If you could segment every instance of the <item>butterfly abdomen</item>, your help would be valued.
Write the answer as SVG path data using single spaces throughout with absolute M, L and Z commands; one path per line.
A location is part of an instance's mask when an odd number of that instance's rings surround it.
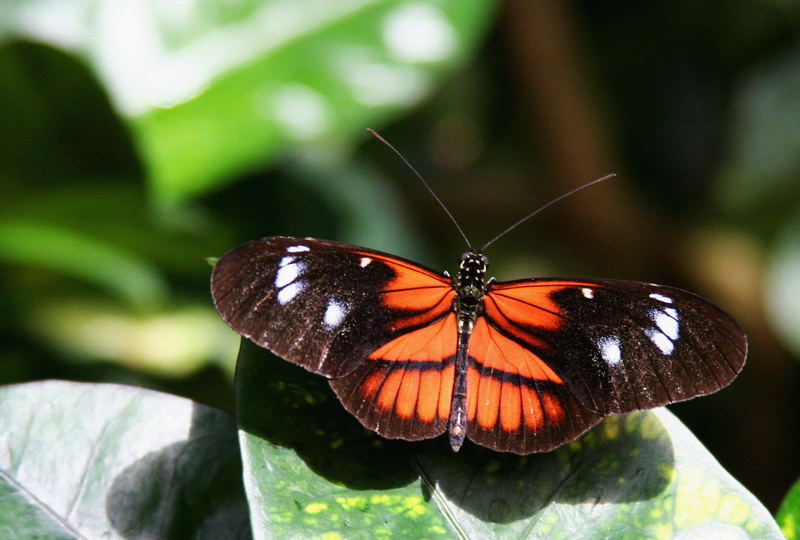
M 483 312 L 483 298 L 486 292 L 485 276 L 488 266 L 488 258 L 481 254 L 472 251 L 462 254 L 460 262 L 459 270 L 455 283 L 455 288 L 457 296 L 455 307 L 458 324 L 458 340 L 450 416 L 448 426 L 450 446 L 457 452 L 463 443 L 467 429 L 467 372 L 469 360 L 468 355 L 469 338 L 474 328 L 476 320 Z

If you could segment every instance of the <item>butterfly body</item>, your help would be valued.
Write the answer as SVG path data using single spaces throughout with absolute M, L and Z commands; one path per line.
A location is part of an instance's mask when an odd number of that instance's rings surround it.
M 366 426 L 387 437 L 418 441 L 448 432 L 451 447 L 458 451 L 465 438 L 497 450 L 526 453 L 549 450 L 575 438 L 607 415 L 654 407 L 713 392 L 730 383 L 743 366 L 747 347 L 745 335 L 731 317 L 701 298 L 678 289 L 645 283 L 590 279 L 529 279 L 499 283 L 486 279 L 489 258 L 473 250 L 462 255 L 455 279 L 402 258 L 362 247 L 309 238 L 269 237 L 237 247 L 219 259 L 212 276 L 212 295 L 219 313 L 236 331 L 287 360 L 326 377 L 343 406 Z

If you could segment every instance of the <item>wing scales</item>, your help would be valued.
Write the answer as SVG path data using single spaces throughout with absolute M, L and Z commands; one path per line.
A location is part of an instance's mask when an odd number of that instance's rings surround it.
M 331 380 L 330 384 L 345 407 L 359 418 L 365 426 L 387 437 L 416 440 L 433 437 L 444 432 L 450 412 L 456 350 L 456 315 L 451 313 L 437 321 L 401 334 L 388 343 L 374 351 L 359 367 L 356 372 L 344 377 Z
M 576 437 L 599 421 L 601 417 L 581 406 L 565 385 L 560 375 L 545 362 L 542 357 L 501 332 L 491 325 L 488 318 L 481 318 L 477 322 L 470 340 L 469 353 L 471 364 L 468 370 L 467 398 L 468 437 L 475 442 L 498 450 L 525 453 L 548 450 Z
M 745 335 L 732 318 L 710 303 L 690 293 L 674 288 L 635 282 L 607 280 L 523 280 L 493 285 L 488 295 L 486 315 L 490 325 L 539 357 L 565 380 L 566 387 L 585 407 L 598 414 L 620 413 L 659 406 L 713 392 L 729 384 L 744 365 L 747 347 Z M 497 299 L 511 296 L 525 309 Z M 548 313 L 530 318 L 525 311 Z
M 525 453 L 549 450 L 575 438 L 606 415 L 662 405 L 715 391 L 728 384 L 743 367 L 747 349 L 746 336 L 732 319 L 713 305 L 683 290 L 649 284 L 607 280 L 553 280 L 519 280 L 490 285 L 467 348 L 467 435 L 472 441 L 498 450 Z M 288 360 L 327 378 L 343 405 L 367 427 L 387 437 L 415 440 L 436 436 L 447 429 L 456 370 L 458 336 L 454 306 L 456 296 L 451 279 L 405 259 L 359 247 L 308 238 L 271 237 L 245 244 L 224 255 L 213 269 L 212 293 L 218 311 L 235 330 Z

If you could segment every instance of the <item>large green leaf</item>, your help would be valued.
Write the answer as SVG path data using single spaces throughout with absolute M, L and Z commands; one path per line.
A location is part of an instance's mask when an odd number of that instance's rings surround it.
M 498 453 L 467 443 L 457 455 L 450 450 L 444 438 L 416 444 L 385 440 L 364 429 L 340 407 L 324 379 L 282 361 L 244 340 L 240 353 L 237 375 L 238 410 L 245 479 L 255 536 L 263 538 L 297 537 L 312 538 L 567 538 L 571 539 L 628 538 L 782 538 L 776 524 L 764 507 L 723 469 L 683 425 L 664 409 L 608 418 L 588 434 L 557 451 L 523 457 Z
M 26 36 L 77 52 L 91 64 L 118 107 L 130 120 L 158 195 L 169 201 L 209 189 L 218 182 L 269 158 L 295 141 L 340 147 L 364 136 L 363 127 L 379 123 L 395 112 L 409 108 L 431 93 L 437 81 L 471 50 L 487 25 L 494 1 L 422 0 L 276 0 L 190 3 L 174 1 L 133 2 L 64 0 L 55 7 L 50 0 L 33 0 L 5 5 L 0 35 Z
M 777 520 L 781 527 L 782 531 L 788 540 L 795 540 L 800 538 L 800 481 L 797 481 L 791 488 L 780 506 L 777 516 Z
M 246 504 L 241 486 L 241 465 L 232 416 L 184 399 L 132 387 L 49 381 L 0 388 L 0 468 L 2 475 L 0 506 L 0 535 L 4 538 L 62 538 L 79 536 L 86 538 L 239 538 L 249 536 Z
M 101 286 L 132 305 L 139 307 L 156 305 L 162 301 L 167 287 L 154 267 L 132 254 L 90 236 L 85 236 L 65 228 L 37 222 L 20 221 L 0 222 L 0 260 L 46 268 L 91 281 Z

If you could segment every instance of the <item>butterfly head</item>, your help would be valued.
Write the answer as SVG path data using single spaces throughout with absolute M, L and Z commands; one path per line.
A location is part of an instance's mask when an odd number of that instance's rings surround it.
M 468 269 L 475 269 L 481 273 L 485 273 L 488 268 L 489 260 L 487 256 L 475 250 L 471 250 L 461 254 L 459 259 L 460 265 L 459 264 L 460 271 Z
M 488 257 L 476 251 L 471 250 L 462 254 L 460 260 L 458 276 L 456 282 L 456 287 L 459 293 L 462 298 L 474 298 L 478 300 L 483 296 L 484 292 L 485 275 L 487 271 L 489 263 Z

